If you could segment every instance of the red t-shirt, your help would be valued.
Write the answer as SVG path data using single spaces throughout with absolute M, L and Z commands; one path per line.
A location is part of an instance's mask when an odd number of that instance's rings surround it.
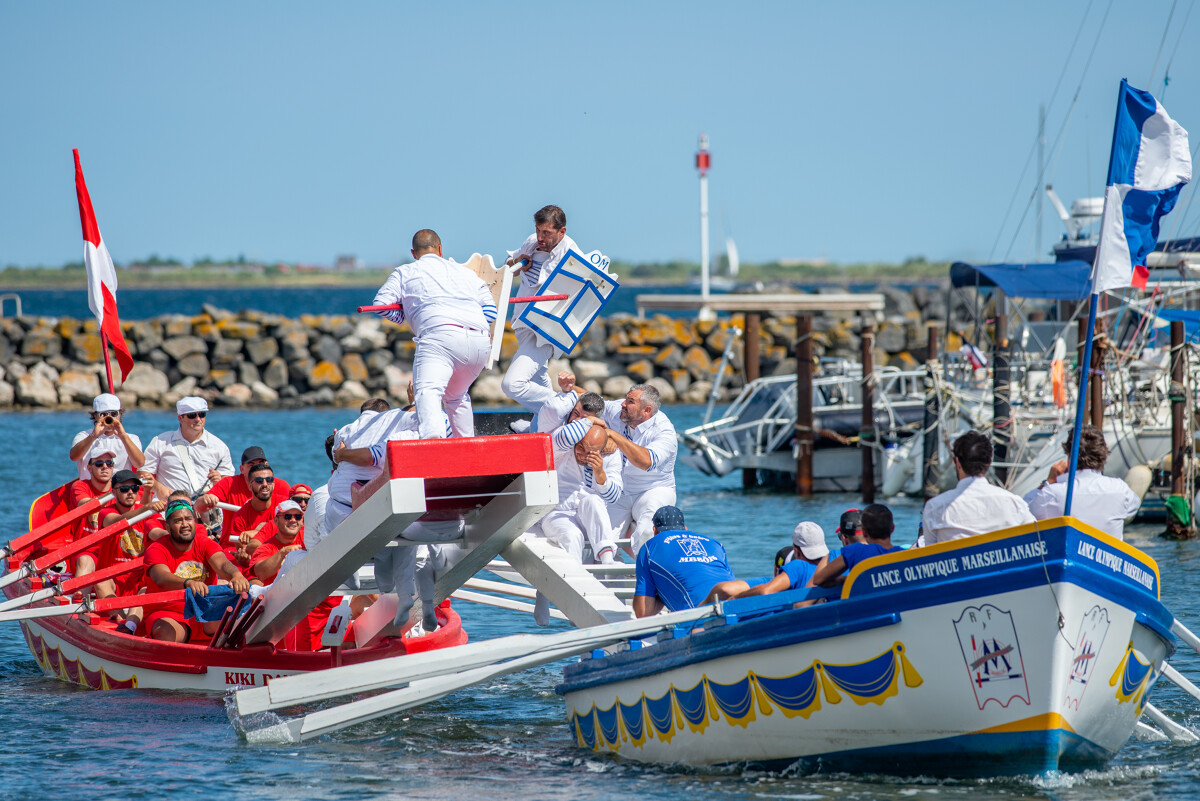
M 250 571 L 254 570 L 255 565 L 275 555 L 287 545 L 275 535 L 260 545 L 253 554 L 250 561 Z M 272 575 L 268 578 L 264 579 L 256 573 L 252 574 L 257 577 L 266 585 L 272 584 L 277 575 Z M 293 542 L 300 545 L 302 550 L 304 546 L 302 531 Z
M 70 507 L 74 509 L 83 501 L 99 497 L 110 491 L 108 487 L 98 490 L 94 488 L 90 480 L 76 480 L 71 487 L 71 496 Z M 100 522 L 103 518 L 100 509 L 80 518 L 73 524 L 71 540 L 76 541 L 100 529 Z M 67 543 L 61 542 L 60 547 Z
M 109 538 L 97 546 L 95 552 L 98 556 L 97 563 L 98 569 L 129 561 L 143 554 L 150 541 L 147 536 L 154 528 L 165 529 L 165 522 L 159 514 L 153 514 L 148 517 L 133 523 L 118 536 Z M 102 525 L 105 518 L 110 514 L 120 514 L 121 510 L 114 504 L 100 509 L 99 518 Z
M 240 534 L 245 531 L 253 531 L 262 524 L 254 538 L 261 542 L 273 535 L 274 531 L 266 534 L 266 529 L 274 526 L 273 519 L 277 502 L 273 497 L 270 505 L 261 512 L 256 510 L 248 500 L 236 513 L 232 513 L 232 520 L 222 529 L 221 542 L 224 546 L 237 546 Z
M 189 548 L 181 554 L 176 551 L 170 540 L 169 535 L 149 544 L 144 554 L 145 584 L 149 593 L 168 591 L 153 580 L 151 573 L 152 565 L 164 564 L 174 575 L 190 580 L 200 580 L 209 585 L 214 585 L 218 577 L 210 563 L 212 556 L 221 552 L 220 547 L 210 538 L 197 534 Z M 183 613 L 184 605 L 182 599 L 179 603 L 159 608 Z
M 208 492 L 223 502 L 240 506 L 246 504 L 253 495 L 244 477 L 239 473 L 235 475 L 224 477 L 214 485 Z M 288 482 L 276 476 L 273 485 L 273 505 L 290 497 L 291 488 Z M 223 532 L 228 530 L 232 524 L 232 518 L 235 512 L 223 511 Z

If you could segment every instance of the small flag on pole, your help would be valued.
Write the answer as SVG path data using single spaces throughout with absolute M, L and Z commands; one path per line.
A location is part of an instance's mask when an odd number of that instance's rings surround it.
M 1120 86 L 1099 243 L 1092 275 L 1092 294 L 1130 286 L 1144 289 L 1148 275 L 1146 259 L 1156 246 L 1161 218 L 1172 210 L 1182 189 L 1191 179 L 1191 162 L 1187 131 L 1168 116 L 1165 110 L 1149 92 L 1133 89 L 1124 78 Z
M 76 185 L 84 245 L 84 258 L 88 280 L 89 307 L 96 317 L 103 339 L 112 345 L 117 357 L 123 381 L 133 367 L 134 361 L 122 333 L 117 311 L 116 296 L 118 283 L 113 262 L 100 234 L 82 171 L 78 150 L 74 149 Z M 104 352 L 106 366 L 109 358 L 106 346 Z M 111 390 L 111 368 L 108 375 Z

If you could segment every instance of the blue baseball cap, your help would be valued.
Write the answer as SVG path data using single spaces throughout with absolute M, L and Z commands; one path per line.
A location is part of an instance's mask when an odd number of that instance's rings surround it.
M 683 513 L 677 506 L 663 506 L 656 511 L 652 519 L 652 523 L 655 528 L 661 530 L 679 530 L 685 528 L 685 522 Z

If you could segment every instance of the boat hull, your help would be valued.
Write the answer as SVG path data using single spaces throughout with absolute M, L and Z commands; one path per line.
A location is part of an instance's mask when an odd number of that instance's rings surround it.
M 726 625 L 629 652 L 585 661 L 568 669 L 562 687 L 570 725 L 579 746 L 641 761 L 701 765 L 749 763 L 770 767 L 938 775 L 1004 775 L 1103 766 L 1129 738 L 1163 662 L 1174 650 L 1169 615 L 1157 600 L 1157 568 L 1149 557 L 1073 520 L 1051 532 L 983 538 L 882 557 L 868 573 L 858 568 L 840 601 L 727 624 L 736 602 L 726 604 Z M 979 567 L 989 554 L 1019 555 L 996 569 Z M 1111 564 L 1131 574 L 1114 573 Z

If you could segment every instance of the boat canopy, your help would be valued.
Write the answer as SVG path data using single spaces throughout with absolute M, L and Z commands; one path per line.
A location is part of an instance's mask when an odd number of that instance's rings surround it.
M 951 285 L 956 288 L 977 287 L 982 289 L 998 287 L 1011 297 L 1056 300 L 1079 300 L 1086 296 L 1090 282 L 1091 265 L 1080 260 L 1050 263 L 1029 263 L 974 265 L 956 261 L 950 268 Z

